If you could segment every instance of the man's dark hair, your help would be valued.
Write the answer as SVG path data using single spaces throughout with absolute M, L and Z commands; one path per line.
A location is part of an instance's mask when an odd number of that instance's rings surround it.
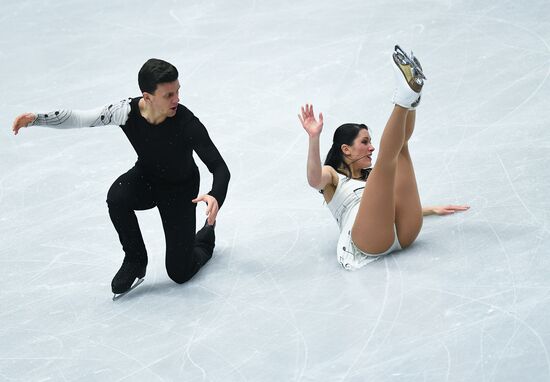
M 178 79 L 178 71 L 173 65 L 163 60 L 152 58 L 143 64 L 138 75 L 138 83 L 141 91 L 149 93 L 154 94 L 158 84 L 172 82 Z

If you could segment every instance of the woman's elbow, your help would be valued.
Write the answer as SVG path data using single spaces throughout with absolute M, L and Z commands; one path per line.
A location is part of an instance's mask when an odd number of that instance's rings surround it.
M 321 181 L 316 179 L 312 179 L 308 178 L 308 182 L 309 186 L 317 190 L 319 190 L 321 185 Z

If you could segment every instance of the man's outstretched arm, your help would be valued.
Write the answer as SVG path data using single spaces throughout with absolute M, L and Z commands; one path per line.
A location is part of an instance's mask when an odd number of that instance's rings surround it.
M 124 125 L 127 121 L 130 110 L 130 103 L 131 99 L 124 99 L 122 101 L 91 110 L 75 110 L 61 109 L 47 113 L 26 113 L 18 116 L 14 121 L 12 126 L 12 130 L 16 136 L 20 129 L 29 126 L 43 126 L 61 129 L 89 127 L 108 125 Z

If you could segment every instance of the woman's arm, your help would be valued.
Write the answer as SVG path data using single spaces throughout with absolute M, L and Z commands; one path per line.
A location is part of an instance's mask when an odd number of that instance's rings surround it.
M 423 216 L 434 215 L 446 215 L 453 214 L 456 212 L 467 211 L 470 207 L 466 205 L 445 205 L 443 206 L 427 206 L 422 208 Z
M 329 170 L 322 167 L 320 156 L 320 136 L 323 126 L 323 116 L 321 112 L 319 115 L 319 121 L 316 120 L 314 114 L 312 105 L 306 105 L 301 108 L 301 114 L 298 115 L 304 129 L 308 133 L 309 139 L 309 143 L 307 165 L 307 179 L 310 186 L 318 190 L 324 189 L 326 185 L 332 182 L 332 176 Z
M 326 169 L 322 167 L 320 158 L 319 141 L 319 136 L 315 137 L 309 137 L 309 144 L 307 166 L 307 176 L 308 184 L 312 187 L 318 190 L 324 189 L 327 184 L 331 182 L 332 178 L 330 172 Z

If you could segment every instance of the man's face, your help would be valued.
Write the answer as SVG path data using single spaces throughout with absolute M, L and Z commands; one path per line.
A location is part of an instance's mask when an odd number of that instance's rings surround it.
M 175 116 L 179 101 L 179 93 L 180 85 L 178 80 L 171 82 L 158 84 L 154 94 L 145 93 L 150 101 L 152 106 L 156 113 L 169 117 Z

